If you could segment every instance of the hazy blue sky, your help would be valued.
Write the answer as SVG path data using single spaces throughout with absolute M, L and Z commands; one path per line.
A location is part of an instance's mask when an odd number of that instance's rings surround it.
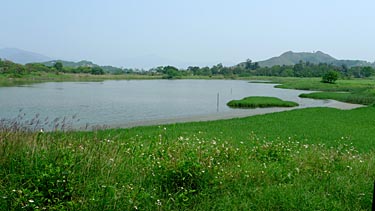
M 248 58 L 255 60 L 263 60 L 289 50 L 310 52 L 320 50 L 340 59 L 358 59 L 375 61 L 375 0 L 200 0 L 33 0 L 0 0 L 0 47 L 14 47 L 40 53 L 50 57 L 77 61 L 83 59 L 91 60 L 97 63 L 128 67 L 146 67 L 169 64 L 178 66 L 195 65 L 211 65 L 221 62 L 228 65 L 243 61 Z

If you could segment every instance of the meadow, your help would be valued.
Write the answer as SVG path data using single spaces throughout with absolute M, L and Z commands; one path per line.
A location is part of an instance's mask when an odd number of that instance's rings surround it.
M 373 186 L 375 175 L 375 143 L 375 109 L 373 105 L 352 110 L 341 110 L 330 108 L 311 108 L 226 120 L 184 123 L 156 126 L 138 127 L 127 129 L 112 129 L 89 131 L 57 131 L 51 132 L 29 131 L 20 128 L 21 122 L 10 125 L 0 122 L 0 210 L 367 210 L 371 209 Z M 361 81 L 344 86 L 339 80 L 334 91 L 351 91 L 352 87 L 362 87 L 365 82 Z M 328 89 L 325 83 L 323 88 Z
M 228 210 L 359 210 L 368 210 L 371 206 L 375 161 L 373 138 L 375 134 L 374 126 L 375 108 L 367 107 L 348 111 L 326 108 L 315 108 L 283 112 L 238 119 L 123 129 L 100 130 L 91 132 L 56 132 L 48 133 L 13 131 L 9 128 L 1 131 L 0 210 L 37 209 L 60 210 Z
M 333 84 L 327 83 L 322 83 L 320 78 L 275 78 L 270 81 L 277 83 L 282 83 L 275 87 L 282 88 L 305 90 L 322 91 L 318 93 L 306 94 L 302 94 L 301 97 L 306 97 L 316 99 L 332 99 L 344 102 L 357 104 L 370 105 L 375 102 L 375 84 L 373 79 L 360 79 L 344 80 L 342 79 L 337 81 Z

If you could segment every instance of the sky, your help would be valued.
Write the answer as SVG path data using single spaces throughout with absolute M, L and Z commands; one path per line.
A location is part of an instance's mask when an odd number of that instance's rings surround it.
M 323 51 L 338 59 L 355 59 L 375 61 L 375 29 L 374 25 L 375 15 L 375 0 L 199 0 L 41 0 L 0 0 L 0 46 L 18 48 L 42 54 L 57 59 L 76 61 L 86 59 L 102 65 L 111 65 L 120 67 L 147 68 L 163 65 L 172 65 L 182 68 L 192 65 L 209 66 L 220 63 L 231 65 L 250 59 L 254 61 L 264 60 L 281 54 L 286 51 L 303 52 Z

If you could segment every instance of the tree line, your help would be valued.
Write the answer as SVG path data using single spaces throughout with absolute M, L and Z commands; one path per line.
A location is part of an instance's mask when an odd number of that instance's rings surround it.
M 24 65 L 14 63 L 10 61 L 0 59 L 0 74 L 7 74 L 15 77 L 24 75 L 33 72 L 50 72 L 58 74 L 61 73 L 81 73 L 99 75 L 107 73 L 112 74 L 131 74 L 154 75 L 161 75 L 163 78 L 168 79 L 180 78 L 184 76 L 223 76 L 229 78 L 256 76 L 268 76 L 291 77 L 322 77 L 327 73 L 333 71 L 343 78 L 365 78 L 373 76 L 375 72 L 374 68 L 369 66 L 361 66 L 349 67 L 345 65 L 340 66 L 323 63 L 317 64 L 301 61 L 294 65 L 277 65 L 270 67 L 261 67 L 257 62 L 253 62 L 249 59 L 245 62 L 235 66 L 226 67 L 221 64 L 214 65 L 211 67 L 205 66 L 207 67 L 190 66 L 185 69 L 179 69 L 173 66 L 163 66 L 152 68 L 149 70 L 143 70 L 128 68 L 116 68 L 115 71 L 105 71 L 101 66 L 96 66 L 64 67 L 61 62 L 57 62 L 52 66 L 48 66 L 38 63 L 32 63 Z
M 34 72 L 42 72 L 59 74 L 60 73 L 83 73 L 96 75 L 100 75 L 105 74 L 104 70 L 101 67 L 97 66 L 83 66 L 74 68 L 72 67 L 64 67 L 62 63 L 61 62 L 57 62 L 52 66 L 47 66 L 43 64 L 39 63 L 31 63 L 23 65 L 22 64 L 18 64 L 8 60 L 4 60 L 0 59 L 0 74 L 8 75 L 8 76 L 17 78 Z
M 349 67 L 345 65 L 338 66 L 324 63 L 317 64 L 301 61 L 297 64 L 293 65 L 277 65 L 270 67 L 262 67 L 256 62 L 254 63 L 250 60 L 247 61 L 236 66 L 226 67 L 221 64 L 214 65 L 211 67 L 205 67 L 191 66 L 186 69 L 181 69 L 171 66 L 158 67 L 150 70 L 150 72 L 161 74 L 166 78 L 178 78 L 184 76 L 214 76 L 221 75 L 228 78 L 255 76 L 268 76 L 291 77 L 321 77 L 330 72 L 336 72 L 340 78 L 365 78 L 373 76 L 375 72 L 374 68 L 369 66 L 361 66 Z

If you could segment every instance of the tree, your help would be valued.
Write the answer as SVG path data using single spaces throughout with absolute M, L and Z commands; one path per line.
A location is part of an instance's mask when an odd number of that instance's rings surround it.
M 62 62 L 55 62 L 54 67 L 55 67 L 57 71 L 62 71 L 63 70 L 63 66 Z
M 331 71 L 329 71 L 323 75 L 322 80 L 322 82 L 327 83 L 332 83 L 330 84 L 336 83 L 334 82 L 338 79 L 339 75 L 338 72 L 330 70 Z
M 190 66 L 186 69 L 192 73 L 192 75 L 199 75 L 200 73 L 200 68 L 197 66 Z
M 172 66 L 166 66 L 164 67 L 163 68 L 163 74 L 164 72 L 165 76 L 163 76 L 163 78 L 168 79 L 178 78 L 182 75 L 181 74 L 177 68 Z
M 103 75 L 104 73 L 104 71 L 101 67 L 95 66 L 91 68 L 91 74 L 96 75 Z
M 43 64 L 39 63 L 29 63 L 25 65 L 26 69 L 30 72 L 49 72 L 51 71 L 50 67 L 47 66 Z
M 365 77 L 369 77 L 373 75 L 375 71 L 374 70 L 372 67 L 366 66 L 368 67 L 363 67 L 361 73 L 362 71 L 363 76 Z
M 252 60 L 248 59 L 247 59 L 245 63 L 245 69 L 248 69 L 246 70 L 252 69 Z

